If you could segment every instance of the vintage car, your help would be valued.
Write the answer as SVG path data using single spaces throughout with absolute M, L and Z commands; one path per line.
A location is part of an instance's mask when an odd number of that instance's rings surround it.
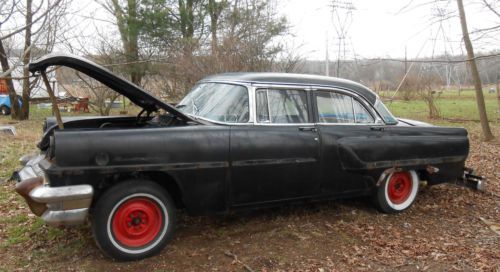
M 89 217 L 97 244 L 105 254 L 118 260 L 140 259 L 158 253 L 172 238 L 176 223 L 176 210 L 181 209 L 192 215 L 219 214 L 242 209 L 270 206 L 284 203 L 337 198 L 371 196 L 379 210 L 386 213 L 400 212 L 410 207 L 417 196 L 421 182 L 431 185 L 457 181 L 477 187 L 482 187 L 482 179 L 463 167 L 469 151 L 467 132 L 464 128 L 439 127 L 416 121 L 395 118 L 384 105 L 376 94 L 362 85 L 346 80 L 322 76 L 276 73 L 232 73 L 210 76 L 200 81 L 175 107 L 159 100 L 132 83 L 85 59 L 67 55 L 49 55 L 29 64 L 29 70 L 34 73 L 42 72 L 50 66 L 60 65 L 70 67 L 91 77 L 125 96 L 143 110 L 137 116 L 99 117 L 72 117 L 63 119 L 64 129 L 59 128 L 54 118 L 47 119 L 43 128 L 44 134 L 39 144 L 40 154 L 22 156 L 16 189 L 27 201 L 32 211 L 51 226 L 83 224 Z

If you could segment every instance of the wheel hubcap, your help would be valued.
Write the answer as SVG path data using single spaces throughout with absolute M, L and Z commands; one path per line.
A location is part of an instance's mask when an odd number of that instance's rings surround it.
M 406 201 L 409 197 L 411 193 L 412 189 L 412 180 L 411 176 L 409 172 L 397 172 L 392 175 L 388 185 L 388 196 L 390 201 L 395 204 L 400 204 Z
M 113 216 L 112 225 L 112 230 L 115 237 L 118 242 L 128 247 L 143 247 L 155 240 L 158 235 L 159 234 L 163 224 L 163 217 L 162 212 L 158 204 L 154 201 L 150 199 L 142 197 L 130 199 L 120 205 Z

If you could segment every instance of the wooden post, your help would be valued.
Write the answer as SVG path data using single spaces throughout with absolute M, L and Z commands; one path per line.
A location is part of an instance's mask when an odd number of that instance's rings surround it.
M 42 77 L 46 87 L 48 93 L 52 103 L 52 109 L 57 121 L 59 129 L 64 129 L 64 126 L 61 117 L 60 112 L 58 107 L 56 98 L 52 89 L 50 85 L 50 83 L 44 70 L 43 72 L 42 70 L 41 75 Z

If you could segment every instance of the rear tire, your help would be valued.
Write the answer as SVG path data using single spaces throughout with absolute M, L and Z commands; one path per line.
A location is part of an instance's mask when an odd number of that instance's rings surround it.
M 95 206 L 92 216 L 92 227 L 95 240 L 100 249 L 108 256 L 117 260 L 125 261 L 142 259 L 156 254 L 161 251 L 172 238 L 176 223 L 176 212 L 172 198 L 162 187 L 152 181 L 144 180 L 132 180 L 123 182 L 110 188 L 100 197 Z
M 376 193 L 374 196 L 374 201 L 379 210 L 385 213 L 399 213 L 409 208 L 414 202 L 418 193 L 419 187 L 419 179 L 417 173 L 413 170 L 407 171 L 395 172 L 389 175 L 377 189 Z
M 4 105 L 0 107 L 0 113 L 3 115 L 9 115 L 11 113 L 10 108 Z

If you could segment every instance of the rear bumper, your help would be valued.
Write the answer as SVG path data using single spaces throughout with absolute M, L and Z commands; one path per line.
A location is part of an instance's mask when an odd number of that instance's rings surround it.
M 480 176 L 476 175 L 474 170 L 470 168 L 465 168 L 464 171 L 463 176 L 458 180 L 458 184 L 466 187 L 474 189 L 480 191 L 486 191 L 486 179 L 484 176 Z
M 57 226 L 62 226 L 76 225 L 84 223 L 88 215 L 93 196 L 93 187 L 89 185 L 79 185 L 55 187 L 50 187 L 46 182 L 45 174 L 43 170 L 49 167 L 51 163 L 46 159 L 44 155 L 37 155 L 28 157 L 21 157 L 20 162 L 25 165 L 18 173 L 19 180 L 16 185 L 16 190 L 20 195 L 24 197 L 28 205 L 33 213 L 41 217 L 48 225 Z

